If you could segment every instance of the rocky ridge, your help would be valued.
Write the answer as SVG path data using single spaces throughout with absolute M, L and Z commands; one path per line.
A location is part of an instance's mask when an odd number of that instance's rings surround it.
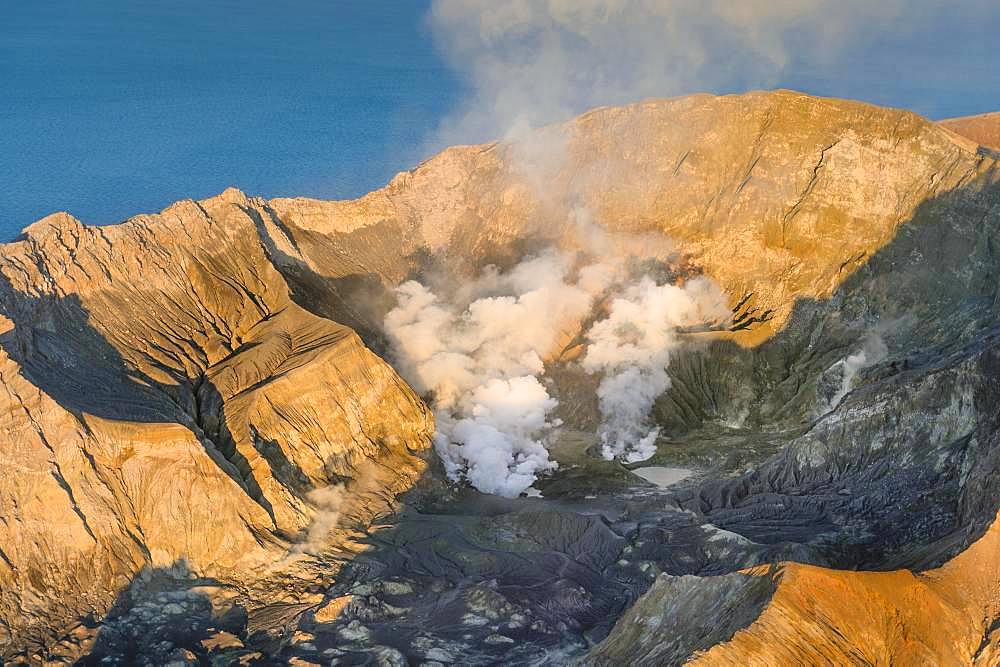
M 317 514 L 308 492 L 342 482 L 358 487 L 366 476 L 377 479 L 378 494 L 407 489 L 425 465 L 416 455 L 427 446 L 434 425 L 425 406 L 384 362 L 367 350 L 352 330 L 303 310 L 290 299 L 285 282 L 266 257 L 245 197 L 231 193 L 210 201 L 180 203 L 155 216 L 142 216 L 117 227 L 89 228 L 61 213 L 29 226 L 22 240 L 7 245 L 0 264 L 4 318 L 2 378 L 7 400 L 2 429 L 11 467 L 2 484 L 2 613 L 8 641 L 31 636 L 37 625 L 47 630 L 88 610 L 106 610 L 114 596 L 142 568 L 170 567 L 179 561 L 199 575 L 225 578 L 279 561 Z M 379 504 L 359 494 L 355 500 L 369 512 Z
M 939 122 L 942 126 L 978 143 L 983 151 L 1000 152 L 1000 112 L 994 112 L 971 116 L 947 119 Z

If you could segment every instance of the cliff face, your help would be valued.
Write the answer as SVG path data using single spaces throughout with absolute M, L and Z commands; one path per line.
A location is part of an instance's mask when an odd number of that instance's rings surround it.
M 695 656 L 691 664 L 716 665 L 831 664 L 962 664 L 993 665 L 1000 659 L 1000 639 L 993 624 L 1000 613 L 1000 597 L 995 575 L 1000 557 L 1000 527 L 995 524 L 977 543 L 942 567 L 918 574 L 905 570 L 886 572 L 845 572 L 789 563 L 779 575 L 778 587 L 766 608 L 754 623 L 728 641 Z
M 0 258 L 0 423 L 9 473 L 0 476 L 0 610 L 10 654 L 28 645 L 42 657 L 88 653 L 95 659 L 270 659 L 501 662 L 579 658 L 597 664 L 735 663 L 994 660 L 1000 581 L 992 564 L 1000 476 L 998 323 L 1000 168 L 979 136 L 905 112 L 781 91 L 722 97 L 702 95 L 603 109 L 537 132 L 526 143 L 452 147 L 358 201 L 256 200 L 234 190 L 107 228 L 88 228 L 62 213 L 32 225 Z M 383 316 L 393 304 L 391 289 L 411 276 L 470 277 L 486 264 L 510 265 L 546 245 L 573 251 L 590 243 L 577 223 L 582 210 L 614 240 L 628 237 L 671 247 L 671 265 L 717 280 L 734 311 L 732 330 L 691 338 L 670 363 L 671 385 L 653 411 L 664 432 L 654 463 L 696 467 L 698 474 L 674 488 L 653 490 L 617 464 L 576 458 L 542 486 L 546 499 L 497 500 L 447 486 L 425 452 L 434 427 L 426 406 L 384 361 Z M 568 354 L 548 361 L 547 370 L 571 427 L 593 427 L 594 389 Z M 87 611 L 104 620 L 60 634 Z M 413 486 L 399 515 L 395 496 Z
M 1000 611 L 1000 598 L 994 574 L 999 553 L 996 524 L 965 552 L 941 567 L 918 574 L 905 569 L 885 572 L 853 572 L 792 563 L 774 569 L 762 568 L 710 578 L 661 576 L 619 621 L 606 640 L 587 655 L 584 664 L 620 664 L 626 660 L 641 664 L 747 665 L 804 664 L 913 664 L 996 665 L 1000 643 L 992 623 Z
M 199 575 L 239 579 L 255 568 L 278 561 L 317 512 L 309 491 L 376 474 L 389 492 L 406 488 L 424 466 L 413 454 L 427 447 L 434 425 L 425 407 L 406 385 L 346 327 L 307 313 L 290 300 L 285 282 L 267 259 L 249 211 L 255 204 L 234 191 L 200 203 L 182 202 L 155 216 L 143 216 L 110 228 L 89 228 L 61 213 L 31 225 L 21 241 L 7 245 L 0 261 L 0 300 L 3 309 L 2 360 L 4 457 L 10 467 L 0 483 L 0 582 L 0 608 L 8 639 L 29 635 L 35 625 L 54 626 L 90 609 L 101 611 L 141 567 L 168 567 L 181 560 Z

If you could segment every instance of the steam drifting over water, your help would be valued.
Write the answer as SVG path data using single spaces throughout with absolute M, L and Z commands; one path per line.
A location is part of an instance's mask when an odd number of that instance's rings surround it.
M 429 13 L 429 24 L 442 57 L 469 83 L 469 98 L 444 120 L 433 142 L 436 146 L 524 136 L 527 129 L 566 119 L 595 106 L 625 104 L 652 97 L 667 97 L 699 90 L 739 90 L 773 87 L 781 81 L 784 69 L 809 45 L 808 56 L 822 64 L 875 38 L 871 26 L 916 26 L 929 21 L 948 4 L 918 8 L 902 0 L 704 0 L 697 2 L 673 0 L 434 0 Z M 986 12 L 989 0 L 970 0 L 968 11 Z

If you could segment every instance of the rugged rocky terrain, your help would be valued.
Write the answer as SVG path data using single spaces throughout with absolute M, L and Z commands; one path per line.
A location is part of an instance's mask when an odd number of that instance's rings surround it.
M 53 215 L 27 228 L 23 240 L 7 245 L 2 258 L 4 424 L 5 459 L 10 467 L 3 483 L 3 607 L 6 641 L 27 639 L 77 617 L 82 610 L 104 610 L 140 569 L 171 567 L 178 563 L 198 575 L 213 576 L 274 566 L 317 513 L 308 491 L 349 480 L 351 502 L 374 512 L 382 495 L 407 489 L 425 465 L 414 455 L 427 446 L 433 427 L 428 411 L 407 386 L 346 327 L 307 312 L 290 299 L 287 285 L 266 257 L 252 218 L 239 207 L 242 200 L 225 197 L 201 203 L 181 202 L 157 216 L 141 217 L 111 228 L 87 228 L 65 214 Z
M 63 213 L 35 222 L 0 257 L 0 374 L 5 472 L 0 478 L 0 644 L 4 660 L 38 662 L 293 661 L 348 664 L 581 662 L 587 664 L 995 663 L 1000 657 L 997 539 L 1000 374 L 997 229 L 1000 224 L 1000 170 L 983 121 L 936 124 L 911 113 L 781 91 L 722 97 L 702 95 L 603 109 L 537 132 L 530 142 L 452 147 L 358 201 L 256 200 L 235 190 L 108 227 L 87 227 Z M 429 446 L 435 423 L 423 401 L 396 373 L 382 323 L 402 280 L 468 278 L 488 264 L 511 265 L 540 247 L 587 248 L 573 212 L 585 209 L 612 241 L 667 247 L 647 269 L 682 279 L 704 274 L 720 284 L 734 313 L 728 330 L 691 335 L 669 367 L 672 385 L 654 407 L 661 433 L 653 463 L 689 468 L 695 474 L 664 490 L 589 452 L 597 412 L 593 383 L 578 367 L 569 330 L 565 352 L 546 361 L 567 435 L 551 452 L 562 467 L 538 484 L 544 498 L 498 499 L 449 482 Z

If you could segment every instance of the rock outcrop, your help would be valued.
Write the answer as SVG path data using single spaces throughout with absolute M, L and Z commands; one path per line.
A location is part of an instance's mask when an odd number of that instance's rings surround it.
M 1000 615 L 1000 590 L 995 575 L 1000 557 L 1000 526 L 994 526 L 977 543 L 942 567 L 917 574 L 907 570 L 884 572 L 847 572 L 796 564 L 785 566 L 769 605 L 749 627 L 736 633 L 732 639 L 695 657 L 693 664 L 716 665 L 823 664 L 959 664 L 994 665 L 1000 658 L 1000 635 L 995 621 Z
M 996 525 L 966 551 L 939 568 L 920 573 L 904 570 L 881 572 L 844 571 L 793 563 L 775 569 L 763 568 L 709 578 L 660 576 L 643 597 L 622 617 L 607 639 L 587 655 L 584 664 L 609 665 L 630 662 L 643 665 L 667 664 L 730 665 L 843 664 L 915 664 L 996 665 L 1000 643 L 995 620 L 1000 612 L 1000 591 L 995 576 L 1000 549 Z
M 723 97 L 702 95 L 595 110 L 520 143 L 453 147 L 355 202 L 249 198 L 234 190 L 110 227 L 90 228 L 61 213 L 35 224 L 0 257 L 0 380 L 7 394 L 1 422 L 8 472 L 0 478 L 0 608 L 8 656 L 28 647 L 38 660 L 87 654 L 90 660 L 275 660 L 476 663 L 577 659 L 594 664 L 845 662 L 995 662 L 1000 584 L 994 561 L 999 490 L 1000 309 L 1000 167 L 984 136 L 953 122 L 938 125 L 909 112 L 782 91 Z M 614 242 L 633 237 L 669 246 L 670 272 L 708 275 L 722 287 L 734 312 L 731 330 L 692 335 L 670 364 L 671 386 L 653 410 L 662 432 L 654 462 L 692 467 L 696 474 L 668 489 L 653 489 L 618 464 L 579 457 L 541 485 L 545 498 L 495 499 L 447 483 L 426 450 L 434 427 L 426 406 L 377 354 L 390 358 L 381 327 L 395 286 L 411 276 L 471 276 L 486 264 L 509 265 L 544 246 L 595 252 L 578 223 L 583 210 Z M 593 428 L 593 387 L 568 354 L 548 360 L 547 373 L 574 429 Z
M 0 292 L 5 324 L 2 336 L 3 438 L 7 470 L 0 482 L 0 610 L 6 642 L 31 636 L 39 625 L 49 630 L 89 612 L 101 614 L 141 568 L 169 567 L 179 560 L 199 575 L 240 580 L 255 569 L 278 562 L 310 525 L 318 510 L 310 491 L 374 476 L 387 495 L 408 488 L 425 465 L 414 454 L 427 447 L 434 426 L 426 408 L 392 369 L 368 350 L 350 329 L 305 311 L 291 300 L 283 278 L 267 259 L 247 199 L 233 190 L 212 200 L 178 203 L 157 216 L 142 216 L 109 228 L 90 228 L 61 213 L 29 226 L 21 240 L 6 245 L 0 264 Z M 356 498 L 376 510 L 381 500 Z

